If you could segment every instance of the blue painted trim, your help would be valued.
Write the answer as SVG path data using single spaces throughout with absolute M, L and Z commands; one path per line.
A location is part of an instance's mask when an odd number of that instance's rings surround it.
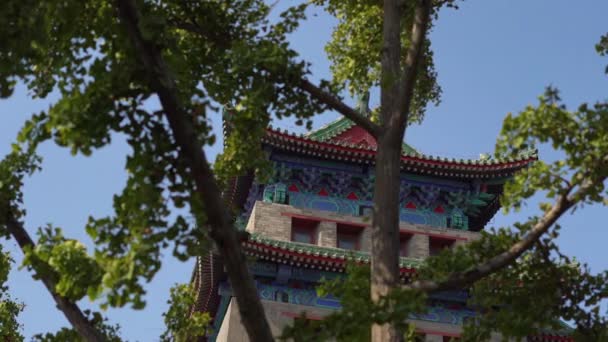
M 341 306 L 339 299 L 333 296 L 319 297 L 314 288 L 291 288 L 287 286 L 272 284 L 273 285 L 264 284 L 257 282 L 256 285 L 261 300 L 280 302 L 334 310 L 339 310 Z M 449 308 L 452 304 L 435 300 L 431 305 L 427 306 L 427 311 L 422 313 L 410 314 L 409 318 L 411 319 L 462 326 L 466 320 L 476 316 L 475 311 L 465 307 L 458 309 Z M 222 283 L 220 286 L 220 295 L 227 296 L 231 294 L 231 289 L 228 283 Z

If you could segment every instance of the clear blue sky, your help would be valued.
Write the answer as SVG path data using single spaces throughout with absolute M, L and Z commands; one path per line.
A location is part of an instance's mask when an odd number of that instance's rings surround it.
M 442 12 L 431 37 L 440 81 L 444 92 L 441 106 L 430 109 L 423 124 L 409 128 L 405 139 L 420 151 L 434 155 L 475 158 L 481 153 L 492 151 L 495 139 L 506 113 L 519 111 L 529 104 L 534 104 L 547 85 L 559 87 L 568 106 L 574 107 L 581 103 L 608 99 L 608 79 L 603 71 L 608 59 L 595 55 L 594 46 L 601 34 L 608 32 L 608 2 L 599 0 L 576 1 L 554 0 L 510 0 L 492 1 L 470 0 L 463 3 L 459 11 L 447 10 Z M 68 236 L 90 242 L 82 229 L 89 215 L 102 216 L 110 213 L 112 195 L 120 191 L 125 181 L 124 156 L 130 150 L 118 137 L 110 147 L 99 150 L 91 157 L 72 157 L 67 150 L 46 143 L 41 150 L 45 158 L 43 171 L 27 180 L 25 189 L 26 225 L 32 235 L 39 226 L 50 222 L 65 229 Z M 148 287 L 148 305 L 145 311 L 137 312 L 127 309 L 107 311 L 110 320 L 121 324 L 124 337 L 132 341 L 155 341 L 164 329 L 161 314 L 166 308 L 168 289 L 174 282 L 188 282 L 193 264 L 174 261 L 167 252 L 163 269 Z M 591 265 L 592 269 L 598 271 L 608 269 L 608 254 L 605 247 L 608 231 L 604 226 L 606 209 L 598 206 L 589 207 L 561 220 L 563 227 L 560 243 L 564 251 Z M 57 329 L 68 324 L 42 285 L 24 271 L 17 271 L 15 266 L 9 284 L 13 295 L 27 304 L 25 311 L 21 316 L 26 336 Z M 334 21 L 324 15 L 311 17 L 293 37 L 293 44 L 306 60 L 312 62 L 316 79 L 329 77 L 327 60 L 323 51 L 324 42 L 328 39 Z M 31 113 L 47 108 L 51 100 L 31 102 L 24 89 L 19 89 L 9 100 L 0 100 L 0 156 L 6 153 L 18 130 Z M 535 206 L 508 218 L 498 215 L 491 224 L 505 225 L 534 213 Z M 7 243 L 17 262 L 21 262 L 22 254 L 11 241 Z M 330 112 L 314 121 L 316 127 L 335 118 Z M 541 148 L 541 158 L 552 159 L 558 155 L 546 148 Z M 218 144 L 209 150 L 211 157 L 217 153 Z M 290 129 L 290 123 L 272 123 Z

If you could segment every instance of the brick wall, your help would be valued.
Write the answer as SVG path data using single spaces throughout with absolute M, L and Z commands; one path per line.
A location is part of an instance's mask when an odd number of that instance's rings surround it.
M 319 223 L 317 228 L 318 244 L 319 246 L 330 247 L 336 247 L 337 243 L 337 223 L 329 221 L 323 221 Z
M 316 232 L 316 240 L 318 245 L 326 247 L 337 247 L 336 225 L 340 223 L 361 226 L 365 226 L 360 235 L 360 250 L 369 252 L 371 248 L 371 230 L 369 226 L 371 222 L 369 218 L 358 217 L 316 210 L 296 208 L 288 205 L 258 201 L 255 205 L 246 228 L 249 232 L 261 234 L 269 238 L 285 241 L 291 241 L 291 223 L 292 217 L 304 218 L 319 221 Z M 448 228 L 441 228 L 401 222 L 400 231 L 413 235 L 408 242 L 408 257 L 425 258 L 429 256 L 429 238 L 455 239 L 454 245 L 462 244 L 479 237 L 479 233 Z
M 285 241 L 291 241 L 291 232 L 292 218 L 296 218 L 319 221 L 315 231 L 317 244 L 326 247 L 337 247 L 337 224 L 346 224 L 365 227 L 361 231 L 359 244 L 360 250 L 368 252 L 371 250 L 371 222 L 369 218 L 350 216 L 329 212 L 307 209 L 296 208 L 288 205 L 258 201 L 255 205 L 246 228 L 249 232 L 261 234 L 269 238 Z M 480 234 L 475 232 L 407 223 L 401 222 L 400 227 L 400 232 L 412 235 L 407 242 L 408 257 L 425 258 L 429 256 L 429 247 L 430 239 L 449 239 L 454 240 L 453 246 L 458 246 L 479 238 Z M 305 310 L 309 316 L 320 319 L 329 314 L 331 310 L 286 303 L 267 301 L 262 301 L 272 331 L 275 336 L 280 335 L 284 326 L 288 324 L 292 324 L 294 316 Z M 230 341 L 243 342 L 249 341 L 245 330 L 241 322 L 236 301 L 232 300 L 228 308 L 217 338 L 218 342 Z M 425 342 L 443 342 L 443 334 L 458 336 L 461 332 L 461 328 L 455 325 L 421 321 L 413 321 L 420 332 L 425 334 Z M 500 336 L 493 335 L 491 341 L 501 341 Z
M 247 232 L 254 232 L 276 240 L 289 241 L 291 240 L 291 217 L 282 215 L 280 213 L 289 211 L 292 207 L 283 204 L 269 203 L 258 201 L 255 205 L 246 228 Z
M 419 258 L 423 259 L 429 256 L 429 236 L 422 234 L 413 234 L 407 242 L 408 257 Z

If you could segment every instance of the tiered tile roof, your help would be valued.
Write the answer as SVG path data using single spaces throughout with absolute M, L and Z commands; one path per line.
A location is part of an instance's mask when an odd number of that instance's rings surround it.
M 278 263 L 288 264 L 293 266 L 338 272 L 344 272 L 347 263 L 352 262 L 364 264 L 370 264 L 370 254 L 362 251 L 348 250 L 338 248 L 326 247 L 289 241 L 282 241 L 268 238 L 258 234 L 253 233 L 248 240 L 243 242 L 243 246 L 246 254 L 252 256 L 262 259 Z M 422 263 L 422 260 L 402 257 L 399 262 L 402 279 L 408 279 Z
M 352 121 L 343 117 L 304 135 L 314 141 L 325 142 L 337 142 L 347 140 L 352 137 L 348 133 L 358 129 L 353 121 Z M 417 153 L 417 151 L 411 146 L 403 142 L 402 147 L 402 151 L 407 154 Z M 375 141 L 371 144 L 375 146 Z
M 421 154 L 405 144 L 401 159 L 403 170 L 414 173 L 453 178 L 479 178 L 483 179 L 507 177 L 538 159 L 536 151 L 531 150 L 523 153 L 514 158 L 495 159 L 491 158 L 481 159 L 461 159 L 447 158 Z M 263 139 L 263 143 L 277 149 L 318 158 L 361 164 L 374 165 L 377 148 L 375 144 L 363 143 L 353 143 L 346 140 L 338 140 L 326 138 L 331 135 L 324 135 L 324 140 L 315 137 L 318 131 L 313 132 L 306 135 L 300 135 L 269 127 L 267 133 Z
M 377 148 L 375 140 L 371 135 L 348 119 L 342 118 L 316 130 L 303 135 L 268 127 L 261 143 L 275 150 L 315 158 L 357 164 L 374 165 Z M 403 172 L 446 178 L 469 180 L 476 179 L 488 181 L 495 179 L 499 181 L 526 167 L 537 159 L 536 151 L 527 151 L 513 158 L 451 159 L 422 154 L 409 145 L 404 143 L 402 147 L 401 168 Z M 369 253 L 271 239 L 257 234 L 252 234 L 242 243 L 245 254 L 258 259 L 300 267 L 337 272 L 344 272 L 346 264 L 350 262 L 365 264 L 371 263 Z M 221 268 L 221 261 L 210 254 L 201 258 L 197 267 L 194 282 L 199 287 L 196 309 L 214 311 L 217 304 L 217 289 L 218 279 L 216 271 Z M 253 175 L 251 172 L 239 177 L 234 178 L 224 195 L 227 203 L 237 208 L 241 207 L 253 182 Z M 399 258 L 401 278 L 405 281 L 409 281 L 423 261 L 411 258 Z M 573 341 L 565 334 L 548 332 L 529 338 L 535 341 Z M 480 217 L 480 221 L 487 222 L 500 206 L 496 198 L 490 202 Z M 225 134 L 229 133 L 229 127 L 224 126 Z

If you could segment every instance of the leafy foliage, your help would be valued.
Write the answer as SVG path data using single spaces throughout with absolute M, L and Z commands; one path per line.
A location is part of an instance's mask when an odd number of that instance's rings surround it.
M 66 257 L 52 267 L 61 270 L 63 262 L 83 262 L 102 274 L 100 287 L 92 286 L 100 279 L 93 277 L 88 284 L 58 282 L 63 291 L 76 298 L 87 292 L 93 299 L 104 293 L 105 305 L 122 306 L 131 303 L 136 309 L 145 306 L 143 282 L 150 281 L 161 266 L 161 250 L 173 245 L 173 255 L 184 260 L 210 248 L 201 229 L 205 223 L 204 208 L 192 198 L 194 187 L 185 163 L 177 157 L 178 150 L 162 111 L 149 109 L 155 105 L 148 79 L 133 50 L 116 15 L 113 1 L 99 1 L 85 4 L 75 1 L 22 2 L 7 1 L 0 4 L 0 21 L 4 23 L 0 38 L 8 42 L 0 47 L 0 80 L 4 97 L 9 96 L 17 80 L 25 83 L 35 97 L 44 97 L 55 90 L 61 98 L 46 111 L 32 117 L 19 136 L 19 141 L 34 150 L 38 144 L 49 139 L 75 153 L 87 155 L 108 144 L 119 134 L 126 136 L 132 151 L 125 163 L 129 176 L 123 192 L 114 197 L 114 216 L 89 219 L 86 229 L 97 245 L 92 259 L 83 255 L 84 251 L 77 243 L 61 238 L 44 240 L 45 248 Z M 231 109 L 226 119 L 231 128 L 223 154 L 217 158 L 216 173 L 221 181 L 248 169 L 267 172 L 259 140 L 270 120 L 270 113 L 279 118 L 293 115 L 304 119 L 326 108 L 293 85 L 308 73 L 306 64 L 296 60 L 297 54 L 289 48 L 287 37 L 304 17 L 305 5 L 288 8 L 274 24 L 267 19 L 270 9 L 262 0 L 234 0 L 228 1 L 185 2 L 181 1 L 139 2 L 144 35 L 160 47 L 176 79 L 180 94 L 188 106 L 188 115 L 202 144 L 214 144 L 216 139 L 211 130 L 208 113 L 215 110 L 211 103 L 219 103 Z M 31 164 L 37 161 L 32 154 L 14 154 L 5 161 L 6 175 L 0 196 L 8 196 L 6 202 L 17 203 L 11 209 L 20 209 L 18 193 L 21 183 L 12 179 L 17 163 Z M 173 208 L 191 212 L 174 214 Z M 57 261 L 44 255 L 44 261 Z
M 530 334 L 548 331 L 559 332 L 563 334 L 573 334 L 578 340 L 601 341 L 606 339 L 606 319 L 599 311 L 601 299 L 606 296 L 607 271 L 593 276 L 587 267 L 579 264 L 575 261 L 562 255 L 552 240 L 558 236 L 559 226 L 514 264 L 474 285 L 471 292 L 472 296 L 471 304 L 480 308 L 483 315 L 473 324 L 466 326 L 466 336 L 471 340 L 487 339 L 491 331 L 500 331 L 505 337 L 524 338 Z M 576 323 L 576 332 L 572 330 L 559 321 L 559 317 Z M 530 305 L 532 297 L 535 305 Z
M 475 325 L 470 325 L 467 330 L 468 336 L 474 340 L 487 337 L 492 329 L 497 329 L 506 336 L 520 338 L 540 329 L 551 328 L 558 331 L 565 329 L 555 320 L 559 317 L 576 322 L 575 336 L 584 340 L 606 340 L 606 319 L 599 311 L 601 302 L 608 294 L 605 286 L 608 275 L 606 271 L 593 275 L 588 268 L 563 255 L 555 244 L 560 226 L 556 226 L 520 258 L 518 262 L 475 284 L 472 289 L 473 304 L 482 309 L 483 315 Z M 595 203 L 606 204 L 605 180 L 608 173 L 608 103 L 596 103 L 593 107 L 583 103 L 576 111 L 569 111 L 561 102 L 557 91 L 549 88 L 536 107 L 529 106 L 517 116 L 508 115 L 497 143 L 497 153 L 516 153 L 524 149 L 549 142 L 554 149 L 562 152 L 565 158 L 549 163 L 540 161 L 518 174 L 507 184 L 501 201 L 507 211 L 510 207 L 518 209 L 525 200 L 538 193 L 543 194 L 546 198 L 555 200 L 560 196 L 568 196 L 575 204 L 574 208 Z M 541 218 L 533 217 L 527 221 L 515 225 L 515 230 L 504 230 L 502 235 L 513 241 L 519 240 Z M 552 206 L 547 202 L 541 202 L 540 207 L 541 212 L 548 212 Z M 480 245 L 474 243 L 470 249 L 474 251 Z M 498 239 L 500 235 L 494 235 L 486 238 Z M 530 305 L 530 298 L 534 298 L 535 305 Z
M 92 312 L 87 310 L 85 313 L 94 326 L 99 330 L 107 342 L 120 342 L 124 341 L 120 337 L 120 327 L 117 325 L 110 325 L 107 323 L 107 319 L 97 312 Z M 68 328 L 62 328 L 54 333 L 37 334 L 33 336 L 32 341 L 37 342 L 85 342 L 86 340 L 81 337 L 74 329 Z
M 321 320 L 310 320 L 304 315 L 294 321 L 294 325 L 286 328 L 281 336 L 282 340 L 292 339 L 296 341 L 322 341 L 334 338 L 338 341 L 370 341 L 370 331 L 369 327 L 372 322 L 381 324 L 392 323 L 403 333 L 407 341 L 414 341 L 413 327 L 404 319 L 408 314 L 424 310 L 426 295 L 415 291 L 397 291 L 375 303 L 370 300 L 370 268 L 354 264 L 350 264 L 347 268 L 347 277 L 324 281 L 317 290 L 319 296 L 326 296 L 331 295 L 337 297 L 342 305 L 342 309 L 325 317 Z
M 538 191 L 546 191 L 546 197 L 552 199 L 582 185 L 586 182 L 595 181 L 595 186 L 575 200 L 582 203 L 601 202 L 606 193 L 604 182 L 600 180 L 608 173 L 608 163 L 605 158 L 608 151 L 608 103 L 596 103 L 593 107 L 583 103 L 576 111 L 570 111 L 561 103 L 557 90 L 549 88 L 536 107 L 529 106 L 517 116 L 508 115 L 505 119 L 502 131 L 497 143 L 497 154 L 512 154 L 543 143 L 550 143 L 553 148 L 564 153 L 564 158 L 549 164 L 539 161 L 529 168 L 517 174 L 514 180 L 506 184 L 502 205 L 507 209 L 520 207 L 521 201 L 529 198 Z
M 99 265 L 87 255 L 86 248 L 83 244 L 75 240 L 66 239 L 60 229 L 49 226 L 38 231 L 39 238 L 35 248 L 27 250 L 23 263 L 24 266 L 36 271 L 35 278 L 40 278 L 43 272 L 45 277 L 58 278 L 54 280 L 57 293 L 74 301 L 80 300 L 88 293 L 91 298 L 95 298 L 101 282 L 102 271 Z
M 17 320 L 18 315 L 24 310 L 24 304 L 13 301 L 8 294 L 4 294 L 0 300 L 0 337 L 4 341 L 23 341 L 24 338 L 21 332 L 22 325 Z
M 488 340 L 493 332 L 499 332 L 506 338 L 522 339 L 532 334 L 549 331 L 567 334 L 584 341 L 602 341 L 608 338 L 605 315 L 600 312 L 601 304 L 608 296 L 608 271 L 592 274 L 589 268 L 562 254 L 555 243 L 560 227 L 555 226 L 511 265 L 471 285 L 469 305 L 478 311 L 479 317 L 467 323 L 463 339 L 469 341 Z M 506 210 L 519 209 L 531 196 L 542 195 L 547 199 L 540 204 L 540 213 L 547 213 L 551 208 L 551 202 L 566 195 L 574 204 L 574 209 L 586 204 L 606 204 L 608 193 L 605 189 L 605 180 L 608 175 L 608 104 L 600 102 L 592 106 L 585 104 L 570 112 L 561 102 L 558 92 L 550 87 L 540 99 L 538 106 L 530 106 L 517 115 L 507 115 L 497 143 L 496 153 L 503 158 L 524 153 L 534 153 L 534 148 L 542 144 L 550 144 L 552 148 L 562 152 L 563 158 L 550 162 L 538 161 L 519 173 L 505 185 L 501 203 Z M 343 310 L 320 322 L 300 320 L 284 333 L 286 337 L 301 337 L 305 341 L 320 335 L 324 338 L 354 332 L 350 338 L 369 340 L 364 322 L 380 322 L 372 315 L 375 309 L 367 297 L 369 277 L 362 269 L 352 269 L 348 279 L 329 282 L 321 286 L 321 293 L 335 293 L 344 303 Z M 464 246 L 445 250 L 437 256 L 428 258 L 417 274 L 418 279 L 441 283 L 449 280 L 456 273 L 466 273 L 487 262 L 499 254 L 508 252 L 512 246 L 523 238 L 543 218 L 531 217 L 509 229 L 504 228 L 481 232 L 480 238 Z M 397 289 L 388 298 L 409 298 L 405 300 L 396 299 L 390 306 L 383 307 L 382 315 L 397 320 L 407 317 L 407 313 L 420 311 L 425 301 L 417 302 L 420 307 L 412 307 L 413 290 Z M 573 330 L 560 322 L 559 318 L 574 322 L 577 327 Z M 534 305 L 529 304 L 533 297 Z
M 342 88 L 346 87 L 351 95 L 360 94 L 380 85 L 383 13 L 382 2 L 365 0 L 316 0 L 312 2 L 324 7 L 330 14 L 338 19 L 338 24 L 335 28 L 331 39 L 325 48 L 331 63 L 330 67 L 333 74 L 333 83 L 335 87 Z M 426 39 L 419 69 L 409 122 L 413 123 L 422 121 L 427 104 L 432 103 L 439 104 L 441 89 L 437 82 L 437 74 L 434 67 L 433 56 L 430 40 Z M 405 61 L 405 54 L 410 44 L 409 40 L 411 27 L 413 22 L 415 1 L 404 1 L 405 15 L 400 32 L 403 58 Z M 438 2 L 436 9 L 440 8 L 442 4 Z
M 178 157 L 180 151 L 151 88 L 150 75 L 141 64 L 116 13 L 114 1 L 7 0 L 0 3 L 0 98 L 10 97 L 18 81 L 25 84 L 33 97 L 43 98 L 54 92 L 61 98 L 47 110 L 32 116 L 21 132 L 12 152 L 0 164 L 0 210 L 21 219 L 25 213 L 21 191 L 24 177 L 39 169 L 38 144 L 50 140 L 76 154 L 89 155 L 118 137 L 125 137 L 131 150 L 124 163 L 129 176 L 122 192 L 114 196 L 114 215 L 89 219 L 86 229 L 96 245 L 91 256 L 83 245 L 50 226 L 40 231 L 38 245 L 26 251 L 25 267 L 36 268 L 36 276 L 50 277 L 57 292 L 75 301 L 87 296 L 102 299 L 102 306 L 145 306 L 144 283 L 151 281 L 161 266 L 161 252 L 171 246 L 174 256 L 184 261 L 211 248 L 204 229 L 206 222 L 205 207 L 193 196 L 196 190 L 188 162 Z M 309 75 L 308 66 L 289 45 L 288 36 L 305 17 L 307 3 L 288 8 L 274 24 L 268 19 L 271 7 L 262 0 L 158 1 L 138 0 L 139 26 L 147 41 L 153 41 L 161 52 L 173 77 L 198 145 L 213 145 L 217 139 L 211 128 L 211 116 L 219 105 L 224 106 L 225 148 L 213 168 L 220 183 L 251 169 L 261 177 L 270 171 L 259 142 L 272 118 L 296 117 L 298 123 L 310 125 L 310 117 L 328 108 L 297 86 Z M 577 335 L 592 340 L 605 340 L 607 332 L 598 305 L 606 296 L 606 274 L 592 275 L 588 269 L 561 255 L 553 242 L 558 233 L 556 229 L 512 265 L 472 286 L 472 303 L 484 313 L 466 331 L 470 339 L 483 339 L 496 327 L 506 335 L 517 338 L 546 327 L 558 327 L 553 319 L 559 316 L 577 322 Z M 564 159 L 552 163 L 538 162 L 508 182 L 501 202 L 508 208 L 519 208 L 525 200 L 542 191 L 549 200 L 565 196 L 590 184 L 595 184 L 572 200 L 579 204 L 606 202 L 604 179 L 608 172 L 608 106 L 605 102 L 568 111 L 555 90 L 549 89 L 537 106 L 527 108 L 517 116 L 508 116 L 497 144 L 497 154 L 511 155 L 547 142 L 564 153 Z M 369 323 L 392 324 L 413 337 L 404 317 L 424 309 L 426 294 L 410 290 L 397 290 L 374 304 L 370 300 L 369 270 L 351 266 L 346 280 L 325 282 L 319 294 L 332 294 L 342 299 L 343 310 L 319 322 L 296 321 L 296 326 L 287 329 L 282 337 L 299 340 L 330 338 L 349 340 L 369 339 Z M 314 0 L 339 20 L 327 51 L 332 62 L 333 82 L 321 82 L 321 88 L 333 96 L 345 89 L 357 94 L 380 84 L 382 10 L 376 0 Z M 483 235 L 479 241 L 429 260 L 419 276 L 437 281 L 447 280 L 453 272 L 464 272 L 500 253 L 524 236 L 540 218 L 533 217 L 511 229 Z M 172 289 L 171 308 L 165 315 L 168 331 L 162 338 L 180 341 L 206 330 L 210 318 L 205 314 L 185 315 L 194 301 L 190 287 L 182 285 Z M 441 90 L 437 84 L 430 41 L 425 41 L 409 122 L 421 121 L 427 103 L 438 102 Z M 24 306 L 9 299 L 3 286 L 0 301 L 0 338 L 22 340 L 16 317 Z M 414 1 L 407 1 L 400 31 L 401 44 L 408 48 Z M 99 313 L 90 313 L 90 320 L 111 341 L 118 340 L 118 328 L 108 326 Z M 39 341 L 79 341 L 74 330 L 63 329 L 56 333 L 36 336 Z M 2 284 L 8 273 L 8 258 L 0 252 L 0 280 Z M 8 237 L 6 215 L 0 215 L 0 236 Z M 443 6 L 454 6 L 455 1 L 434 1 L 433 15 Z M 604 35 L 596 48 L 600 54 L 607 54 L 607 39 Z M 529 306 L 529 297 L 534 296 L 539 306 Z M 542 203 L 541 212 L 549 210 L 549 203 Z
M 170 306 L 168 311 L 164 315 L 165 324 L 167 329 L 161 337 L 161 341 L 167 341 L 184 342 L 195 336 L 204 336 L 208 329 L 211 318 L 207 312 L 193 312 L 192 308 L 195 306 L 195 292 L 190 284 L 177 284 L 171 288 L 170 298 L 168 302 Z
M 0 47 L 0 97 L 10 97 L 17 82 L 24 82 L 33 97 L 44 98 L 53 91 L 61 98 L 47 110 L 33 116 L 20 133 L 15 149 L 0 165 L 0 192 L 2 208 L 14 213 L 17 220 L 23 216 L 21 188 L 24 176 L 37 170 L 40 159 L 34 154 L 39 143 L 49 140 L 70 149 L 73 154 L 89 155 L 119 136 L 125 137 L 132 150 L 124 163 L 129 176 L 123 191 L 114 197 L 114 215 L 90 219 L 85 229 L 95 242 L 95 252 L 89 256 L 83 245 L 64 236 L 60 229 L 41 229 L 39 245 L 27 251 L 26 266 L 37 270 L 37 276 L 50 277 L 59 293 L 75 300 L 86 296 L 103 299 L 102 307 L 130 305 L 142 309 L 145 304 L 143 283 L 151 280 L 161 266 L 161 251 L 173 244 L 173 255 L 183 261 L 210 248 L 205 232 L 205 208 L 191 195 L 196 191 L 187 162 L 178 158 L 179 150 L 170 132 L 170 128 L 149 87 L 149 75 L 142 66 L 116 14 L 115 2 L 108 0 L 89 2 L 51 0 L 46 2 L 8 0 L 0 4 L 0 39 L 7 42 Z M 305 4 L 288 8 L 274 24 L 267 19 L 271 8 L 262 0 L 244 0 L 189 2 L 171 0 L 161 2 L 137 1 L 141 17 L 140 27 L 146 39 L 155 41 L 176 80 L 178 91 L 200 144 L 214 145 L 216 139 L 211 129 L 209 113 L 215 112 L 217 103 L 230 110 L 226 120 L 231 132 L 226 138 L 224 153 L 218 157 L 215 171 L 220 182 L 251 168 L 261 175 L 268 171 L 259 141 L 273 114 L 277 118 L 297 116 L 299 124 L 327 108 L 296 86 L 308 73 L 308 67 L 289 46 L 287 37 L 304 17 Z M 64 329 L 54 338 L 61 339 L 74 333 Z M 0 224 L 2 236 L 7 236 L 4 225 Z
M 4 341 L 23 341 L 24 338 L 21 332 L 22 328 L 21 324 L 17 320 L 18 315 L 23 311 L 24 307 L 22 303 L 15 302 L 10 296 L 8 292 L 8 288 L 5 284 L 8 278 L 9 273 L 11 269 L 11 263 L 13 262 L 8 253 L 3 251 L 1 244 L 0 246 L 0 338 Z
M 17 220 L 25 214 L 25 210 L 21 206 L 23 203 L 23 196 L 22 189 L 24 177 L 39 169 L 40 158 L 30 149 L 24 152 L 21 151 L 21 146 L 14 144 L 12 152 L 0 161 L 0 209 L 5 213 L 11 212 Z M 6 229 L 6 215 L 0 215 L 0 237 L 8 237 L 9 233 Z

